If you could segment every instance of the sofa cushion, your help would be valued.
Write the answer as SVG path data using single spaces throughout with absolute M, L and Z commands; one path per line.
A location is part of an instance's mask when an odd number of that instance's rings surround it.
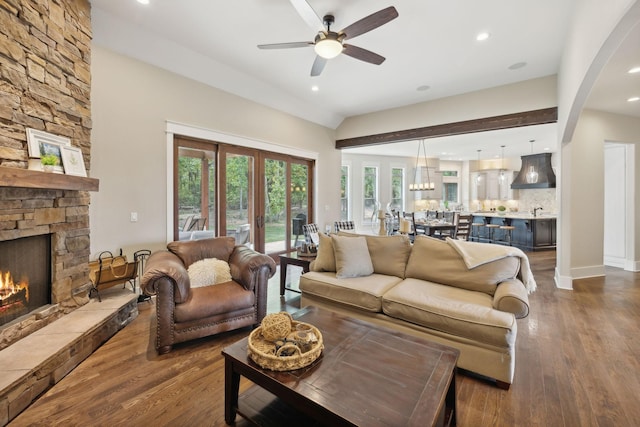
M 336 278 L 347 278 L 369 276 L 374 272 L 373 267 L 367 246 L 367 240 L 363 237 L 353 237 L 353 238 L 334 235 L 332 237 L 335 257 L 336 269 Z
M 506 257 L 479 266 L 472 269 L 468 269 L 462 258 L 454 248 L 443 240 L 417 235 L 407 265 L 405 273 L 406 278 L 420 279 L 485 293 L 491 295 L 495 294 L 496 286 L 503 281 L 516 277 L 520 267 L 520 260 L 516 257 Z
M 404 278 L 406 265 L 411 252 L 411 245 L 409 237 L 405 235 L 382 236 L 364 235 L 366 240 L 371 260 L 373 265 L 374 273 L 389 275 Z M 358 236 L 357 234 L 340 231 L 337 235 L 342 236 Z
M 320 242 L 315 260 L 310 263 L 310 271 L 327 271 L 334 272 L 336 271 L 335 258 L 333 244 L 331 237 L 320 232 L 319 237 Z
M 188 269 L 188 273 L 191 287 L 199 287 L 212 285 L 225 282 L 232 280 L 230 271 L 230 267 L 227 262 L 213 258 L 209 258 L 203 260 L 197 261 L 190 265 Z
M 167 249 L 179 257 L 182 261 L 187 269 L 193 262 L 209 258 L 216 258 L 228 262 L 231 254 L 235 246 L 235 238 L 226 236 L 207 239 L 184 241 L 175 241 L 168 244 Z
M 372 312 L 382 312 L 382 296 L 390 289 L 402 280 L 398 277 L 374 274 L 367 277 L 363 277 L 339 279 L 332 272 L 307 272 L 301 276 L 299 287 L 304 294 L 308 294 L 320 297 L 330 301 L 355 307 Z
M 510 347 L 514 345 L 517 331 L 517 324 L 513 314 L 497 310 L 492 307 L 493 299 L 487 293 L 466 290 L 445 285 L 408 278 L 404 280 L 385 293 L 382 305 L 384 313 L 392 317 L 446 333 L 484 343 L 502 347 Z

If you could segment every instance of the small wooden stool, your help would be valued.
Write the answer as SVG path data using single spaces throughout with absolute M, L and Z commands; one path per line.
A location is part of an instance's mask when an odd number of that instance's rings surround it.
M 504 231 L 504 237 L 507 238 L 508 238 L 508 242 L 509 246 L 512 246 L 512 231 L 515 230 L 515 226 L 505 225 L 504 226 L 500 226 L 500 229 Z M 503 241 L 506 240 L 505 238 Z
M 490 243 L 494 243 L 495 242 L 494 238 L 495 236 L 494 235 L 495 229 L 497 229 L 501 227 L 500 225 L 496 224 L 487 224 L 485 227 L 489 230 L 488 233 L 489 233 L 488 240 Z
M 471 224 L 471 239 L 469 240 L 480 242 L 480 227 L 484 227 L 484 223 L 477 223 L 475 222 Z

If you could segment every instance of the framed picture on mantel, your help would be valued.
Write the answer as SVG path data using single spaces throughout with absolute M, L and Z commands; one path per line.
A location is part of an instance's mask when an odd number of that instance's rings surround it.
M 86 177 L 87 176 L 82 153 L 81 149 L 77 147 L 69 146 L 62 146 L 61 151 L 62 161 L 64 168 L 66 174 L 71 175 Z
M 30 128 L 26 128 L 29 159 L 29 169 L 43 171 L 43 156 L 47 157 L 47 164 L 57 173 L 63 173 L 61 153 L 61 147 L 71 146 L 71 141 L 69 138 L 52 134 L 41 130 Z M 53 156 L 57 159 L 53 165 L 49 160 Z

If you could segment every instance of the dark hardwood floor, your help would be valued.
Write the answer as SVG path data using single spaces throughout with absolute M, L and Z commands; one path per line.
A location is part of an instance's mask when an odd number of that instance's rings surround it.
M 509 391 L 502 390 L 487 382 L 464 373 L 457 373 L 458 426 L 636 426 L 640 421 L 640 405 L 636 402 L 640 391 L 640 275 L 607 267 L 607 277 L 581 280 L 569 291 L 557 289 L 554 284 L 555 251 L 529 253 L 538 286 L 538 291 L 531 296 L 531 314 L 518 322 L 515 380 Z M 140 303 L 140 316 L 117 334 L 13 421 L 10 426 L 66 425 L 119 426 L 224 426 L 224 367 L 221 349 L 248 334 L 246 329 L 179 345 L 170 354 L 158 356 L 153 348 L 154 332 L 151 326 L 155 313 L 154 304 Z M 269 311 L 295 311 L 299 305 L 299 295 L 289 291 L 283 300 L 278 295 L 278 274 L 270 280 Z M 243 427 L 247 423 L 238 418 L 238 425 Z M 242 382 L 241 391 L 249 385 Z

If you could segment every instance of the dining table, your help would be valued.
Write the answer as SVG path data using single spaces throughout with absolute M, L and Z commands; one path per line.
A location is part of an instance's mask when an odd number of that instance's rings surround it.
M 455 236 L 456 225 L 452 223 L 440 220 L 415 220 L 415 228 L 416 234 L 423 234 L 432 237 L 437 237 L 442 238 L 449 237 L 454 238 Z

